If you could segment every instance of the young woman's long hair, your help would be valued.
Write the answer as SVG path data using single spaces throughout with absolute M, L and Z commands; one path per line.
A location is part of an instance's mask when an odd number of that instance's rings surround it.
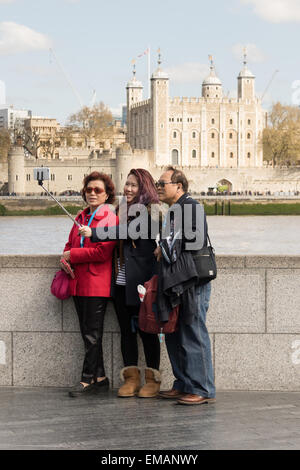
M 158 204 L 159 200 L 154 180 L 151 174 L 147 170 L 143 169 L 131 169 L 128 175 L 133 175 L 136 177 L 139 187 L 139 191 L 137 197 L 131 203 L 136 203 L 143 204 L 147 206 L 150 204 Z

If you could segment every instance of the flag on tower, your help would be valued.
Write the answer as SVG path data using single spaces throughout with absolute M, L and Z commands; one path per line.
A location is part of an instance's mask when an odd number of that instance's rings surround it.
M 138 55 L 138 58 L 140 58 L 144 56 L 145 55 L 149 54 L 150 48 L 149 50 L 149 46 L 144 52 Z

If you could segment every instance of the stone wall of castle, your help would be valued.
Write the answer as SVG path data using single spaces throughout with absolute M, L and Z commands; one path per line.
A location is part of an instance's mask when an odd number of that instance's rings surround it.
M 7 168 L 2 168 L 4 182 L 9 180 L 9 193 L 14 192 L 19 195 L 30 194 L 40 194 L 41 188 L 33 178 L 33 168 L 40 166 L 50 167 L 51 179 L 44 184 L 48 190 L 58 194 L 63 191 L 70 190 L 80 191 L 84 176 L 94 170 L 109 174 L 113 179 L 118 193 L 122 193 L 127 175 L 132 168 L 143 168 L 148 170 L 156 181 L 164 170 L 165 165 L 156 165 L 155 160 L 155 152 L 151 150 L 132 150 L 129 144 L 125 144 L 114 153 L 111 153 L 104 157 L 91 159 L 80 159 L 75 158 L 62 161 L 56 160 L 38 160 L 25 158 L 20 146 L 13 150 L 9 157 L 9 176 L 7 180 Z M 198 194 L 226 181 L 233 191 L 255 191 L 264 192 L 269 191 L 273 192 L 280 191 L 300 191 L 300 168 L 274 168 L 268 167 L 264 168 L 202 168 L 191 165 L 179 166 L 176 167 L 185 172 L 190 184 L 190 190 Z

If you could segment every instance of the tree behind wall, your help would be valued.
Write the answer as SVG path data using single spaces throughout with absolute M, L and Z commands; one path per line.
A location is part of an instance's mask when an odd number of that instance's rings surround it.
M 7 161 L 9 149 L 11 144 L 10 135 L 7 129 L 0 129 L 0 160 L 1 162 L 5 162 Z
M 274 104 L 270 113 L 269 114 L 269 126 L 264 130 L 262 140 L 265 161 L 272 162 L 273 167 L 283 165 L 297 164 L 300 160 L 300 108 L 293 106 L 286 106 L 279 103 Z
M 113 134 L 113 129 L 112 125 L 113 117 L 111 111 L 105 106 L 103 102 L 98 102 L 100 103 L 96 104 L 91 108 L 84 106 L 81 110 L 76 113 L 72 114 L 69 118 L 68 126 L 80 132 L 80 133 L 85 139 L 85 143 L 87 147 L 89 140 L 93 138 L 97 140 L 100 140 L 104 138 L 107 138 L 110 134 L 109 130 L 111 129 Z

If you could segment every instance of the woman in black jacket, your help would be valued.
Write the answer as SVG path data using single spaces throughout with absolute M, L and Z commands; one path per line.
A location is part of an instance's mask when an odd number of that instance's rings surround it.
M 160 346 L 158 336 L 140 331 L 137 324 L 140 303 L 137 286 L 142 285 L 157 273 L 157 263 L 154 253 L 156 247 L 155 234 L 151 234 L 152 221 L 151 216 L 151 205 L 159 203 L 154 180 L 148 171 L 143 169 L 132 169 L 127 178 L 124 188 L 124 199 L 126 211 L 124 222 L 124 204 L 120 204 L 118 211 L 120 223 L 114 234 L 103 234 L 99 239 L 99 231 L 85 226 L 78 231 L 84 235 L 92 237 L 92 241 L 97 242 L 119 238 L 119 243 L 116 255 L 115 264 L 112 295 L 121 332 L 121 350 L 125 367 L 121 371 L 121 377 L 125 382 L 118 391 L 118 397 L 129 397 L 137 395 L 142 398 L 154 397 L 159 393 L 161 379 L 159 371 L 160 355 Z M 147 366 L 145 370 L 145 384 L 141 389 L 140 372 L 138 365 L 138 354 L 137 331 L 141 337 Z M 144 223 L 140 220 L 142 214 Z

